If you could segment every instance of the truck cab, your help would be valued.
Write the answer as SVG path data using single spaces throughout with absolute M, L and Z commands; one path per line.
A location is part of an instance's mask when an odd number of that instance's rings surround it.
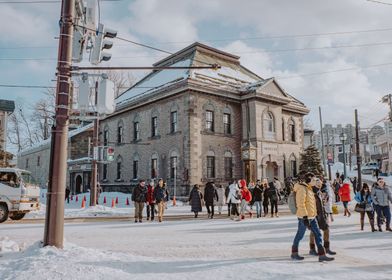
M 8 217 L 14 220 L 19 220 L 23 218 L 25 214 L 31 211 L 38 210 L 40 206 L 39 202 L 40 190 L 30 172 L 25 170 L 14 168 L 0 168 L 0 223 L 7 221 Z

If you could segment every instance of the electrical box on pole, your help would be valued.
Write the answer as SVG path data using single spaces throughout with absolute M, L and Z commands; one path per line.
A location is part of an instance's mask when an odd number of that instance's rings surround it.
M 87 73 L 83 73 L 80 79 L 79 80 L 79 85 L 78 104 L 79 110 L 85 112 L 89 110 L 90 98 L 90 85 L 88 75 Z
M 115 87 L 114 82 L 113 82 L 106 78 L 104 78 L 99 81 L 98 88 L 97 108 L 97 112 L 100 114 L 110 114 L 114 112 L 115 108 Z

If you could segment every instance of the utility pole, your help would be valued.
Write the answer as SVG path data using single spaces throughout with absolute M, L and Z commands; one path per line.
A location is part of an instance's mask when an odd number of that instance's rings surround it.
M 69 121 L 69 108 L 71 81 L 72 45 L 73 37 L 73 24 L 75 0 L 62 0 L 61 11 L 57 71 L 56 103 L 55 112 L 55 122 L 52 128 L 51 149 L 49 171 L 49 179 L 47 197 L 47 205 L 43 246 L 54 246 L 58 248 L 63 248 L 64 220 L 64 203 L 67 166 L 68 127 Z
M 324 169 L 324 173 L 325 175 L 326 169 L 325 155 L 324 150 L 324 142 L 323 131 L 322 116 L 321 111 L 321 107 L 319 107 L 319 111 L 320 125 L 321 141 L 322 149 L 321 153 L 323 164 Z
M 98 174 L 97 169 L 97 157 L 99 153 L 98 149 L 99 127 L 99 115 L 97 111 L 96 116 L 95 120 L 94 118 L 93 139 L 93 149 L 92 170 L 92 177 L 90 187 L 90 206 L 96 206 L 97 200 L 97 184 L 98 180 L 97 175 Z M 98 91 L 98 81 L 96 81 L 95 86 L 95 104 L 97 107 Z
M 328 161 L 328 177 L 331 182 L 332 179 L 331 169 L 330 160 L 331 155 L 330 150 L 330 144 L 329 133 L 327 129 L 326 133 L 327 139 L 327 145 Z
M 356 149 L 357 167 L 357 173 L 358 171 L 357 180 L 357 186 L 355 186 L 357 191 L 360 191 L 362 188 L 361 168 L 361 164 L 362 160 L 360 154 L 360 144 L 359 133 L 359 129 L 358 112 L 356 108 L 355 110 L 355 122 L 356 140 Z

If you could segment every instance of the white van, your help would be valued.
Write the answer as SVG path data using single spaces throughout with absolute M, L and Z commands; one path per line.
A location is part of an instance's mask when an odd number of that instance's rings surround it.
M 40 192 L 38 185 L 36 185 L 34 180 L 29 171 L 15 168 L 0 168 L 0 223 L 7 221 L 8 217 L 14 220 L 19 220 L 23 218 L 25 214 L 31 211 L 38 210 L 40 206 L 39 202 Z

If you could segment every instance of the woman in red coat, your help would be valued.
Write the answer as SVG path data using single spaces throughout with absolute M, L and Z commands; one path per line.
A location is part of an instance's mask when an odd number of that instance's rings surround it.
M 348 202 L 352 201 L 351 200 L 351 197 L 350 184 L 348 181 L 344 181 L 343 185 L 340 187 L 338 193 L 340 197 L 340 199 L 343 203 L 344 209 L 344 216 L 346 216 L 350 217 L 351 215 L 351 214 L 348 208 Z

